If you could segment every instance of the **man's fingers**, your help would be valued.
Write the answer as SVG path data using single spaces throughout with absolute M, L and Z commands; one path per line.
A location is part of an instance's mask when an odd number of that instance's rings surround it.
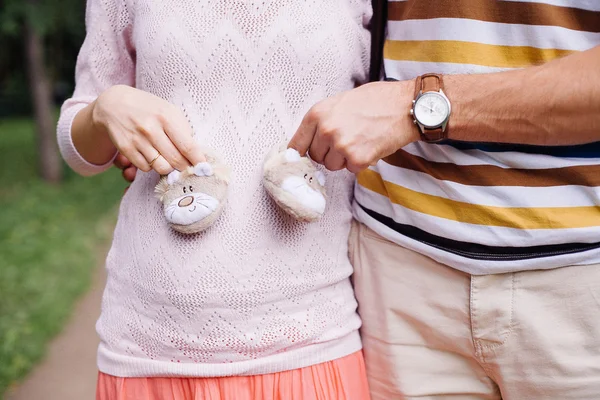
M 348 162 L 346 168 L 351 172 L 355 174 L 357 174 L 361 172 L 369 167 L 369 163 Z
M 333 171 L 337 171 L 343 169 L 346 165 L 346 161 L 344 157 L 339 153 L 332 149 L 330 149 L 325 158 L 323 164 L 328 170 Z
M 327 143 L 323 141 L 321 137 L 317 134 L 312 143 L 309 150 L 309 154 L 311 159 L 319 164 L 323 164 L 326 157 L 329 151 L 333 151 Z
M 123 170 L 124 169 L 129 167 L 133 164 L 123 155 L 124 154 L 118 153 L 114 161 L 114 165 L 118 168 Z
M 313 107 L 305 116 L 296 132 L 288 144 L 288 148 L 292 148 L 298 151 L 303 156 L 307 153 L 313 141 L 316 131 L 318 119 Z
M 135 178 L 137 170 L 138 169 L 134 166 L 130 166 L 130 167 L 123 169 L 122 174 L 123 178 L 128 182 L 133 182 Z

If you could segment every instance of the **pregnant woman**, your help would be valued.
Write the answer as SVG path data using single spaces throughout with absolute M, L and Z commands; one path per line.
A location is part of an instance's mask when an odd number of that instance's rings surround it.
M 74 170 L 86 176 L 106 171 L 118 151 L 140 170 L 122 201 L 113 243 L 107 259 L 108 279 L 97 329 L 101 340 L 98 352 L 98 399 L 238 399 L 333 399 L 364 400 L 369 398 L 358 330 L 360 322 L 349 277 L 353 271 L 347 256 L 352 178 L 343 171 L 327 178 L 328 206 L 321 221 L 310 224 L 298 223 L 283 214 L 265 193 L 261 183 L 263 158 L 274 146 L 291 137 L 307 110 L 321 99 L 352 88 L 366 79 L 370 36 L 366 27 L 372 14 L 369 0 L 193 0 L 88 0 L 86 17 L 87 35 L 78 59 L 74 96 L 63 104 L 57 136 L 63 157 Z M 203 147 L 216 150 L 231 167 L 230 195 L 222 215 L 209 230 L 193 235 L 181 235 L 168 226 L 154 189 L 161 175 L 204 161 Z

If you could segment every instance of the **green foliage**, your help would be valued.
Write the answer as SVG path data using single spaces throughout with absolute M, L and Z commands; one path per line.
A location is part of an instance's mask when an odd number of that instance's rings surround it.
M 29 88 L 27 83 L 23 35 L 25 20 L 30 21 L 33 25 L 43 36 L 46 50 L 46 68 L 49 74 L 52 84 L 59 83 L 59 87 L 73 88 L 73 83 L 75 63 L 78 52 L 85 35 L 85 0 L 38 0 L 34 7 L 28 0 L 0 0 L 0 117 L 14 115 L 26 115 L 31 113 Z M 65 99 L 56 97 L 55 102 L 59 103 Z
M 25 71 L 16 71 L 5 78 L 3 87 L 0 86 L 0 118 L 13 115 L 22 115 L 31 113 L 31 99 L 27 79 L 25 75 Z
M 32 120 L 0 120 L 0 244 L 0 396 L 13 383 L 24 376 L 43 354 L 47 341 L 60 330 L 71 310 L 75 299 L 87 288 L 93 267 L 98 263 L 99 250 L 106 244 L 116 207 L 125 186 L 117 170 L 91 178 L 81 178 L 70 171 L 61 186 L 50 186 L 38 180 L 35 162 L 34 129 Z
M 25 20 L 28 20 L 40 34 L 45 35 L 52 34 L 60 31 L 64 31 L 71 34 L 79 32 L 83 26 L 83 22 L 80 12 L 85 4 L 85 1 L 77 0 L 3 0 L 0 10 L 0 34 L 16 36 L 20 33 L 21 27 Z

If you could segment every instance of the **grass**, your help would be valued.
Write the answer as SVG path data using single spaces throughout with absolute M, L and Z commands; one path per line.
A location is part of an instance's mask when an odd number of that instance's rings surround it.
M 0 120 L 0 400 L 8 387 L 23 377 L 44 354 L 47 342 L 58 333 L 69 316 L 75 301 L 88 287 L 99 250 L 109 238 L 111 229 L 106 229 L 107 221 L 112 222 L 125 185 L 116 169 L 92 178 L 79 177 L 65 167 L 65 181 L 59 185 L 48 185 L 38 179 L 35 152 L 34 125 L 30 119 Z

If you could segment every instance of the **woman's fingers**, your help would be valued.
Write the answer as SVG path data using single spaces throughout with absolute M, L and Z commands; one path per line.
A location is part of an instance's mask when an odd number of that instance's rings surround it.
M 165 160 L 159 163 L 166 168 L 165 162 L 171 167 L 180 171 L 181 171 L 191 165 L 187 158 L 179 151 L 164 131 L 164 130 L 161 126 L 157 126 L 150 132 L 143 132 L 151 145 L 160 153 L 163 159 Z M 157 160 L 158 163 L 161 160 Z
M 159 156 L 155 161 L 152 166 L 153 169 L 161 175 L 166 175 L 173 171 L 174 167 L 169 164 L 163 156 Z
M 132 163 L 136 167 L 144 172 L 148 172 L 152 170 L 147 160 L 145 155 L 141 153 L 138 149 L 132 148 L 133 149 L 128 149 L 122 152 Z
M 146 172 L 153 168 L 160 174 L 167 174 L 174 169 L 183 170 L 189 166 L 207 161 L 199 145 L 194 139 L 191 127 L 187 119 L 179 108 L 154 95 L 135 89 L 129 88 L 124 92 L 107 90 L 102 102 L 98 102 L 98 118 L 102 124 L 109 132 L 110 138 L 121 154 L 115 159 L 115 164 L 124 171 L 131 164 Z
M 207 161 L 199 145 L 193 137 L 193 132 L 187 120 L 179 110 L 174 107 L 173 108 L 172 116 L 162 120 L 164 130 L 170 140 L 185 158 L 193 165 Z
M 150 167 L 160 174 L 165 175 L 173 171 L 174 167 L 167 161 L 160 151 L 153 146 L 149 141 L 144 140 L 140 140 L 137 145 L 138 149 L 144 157 L 149 167 Z

